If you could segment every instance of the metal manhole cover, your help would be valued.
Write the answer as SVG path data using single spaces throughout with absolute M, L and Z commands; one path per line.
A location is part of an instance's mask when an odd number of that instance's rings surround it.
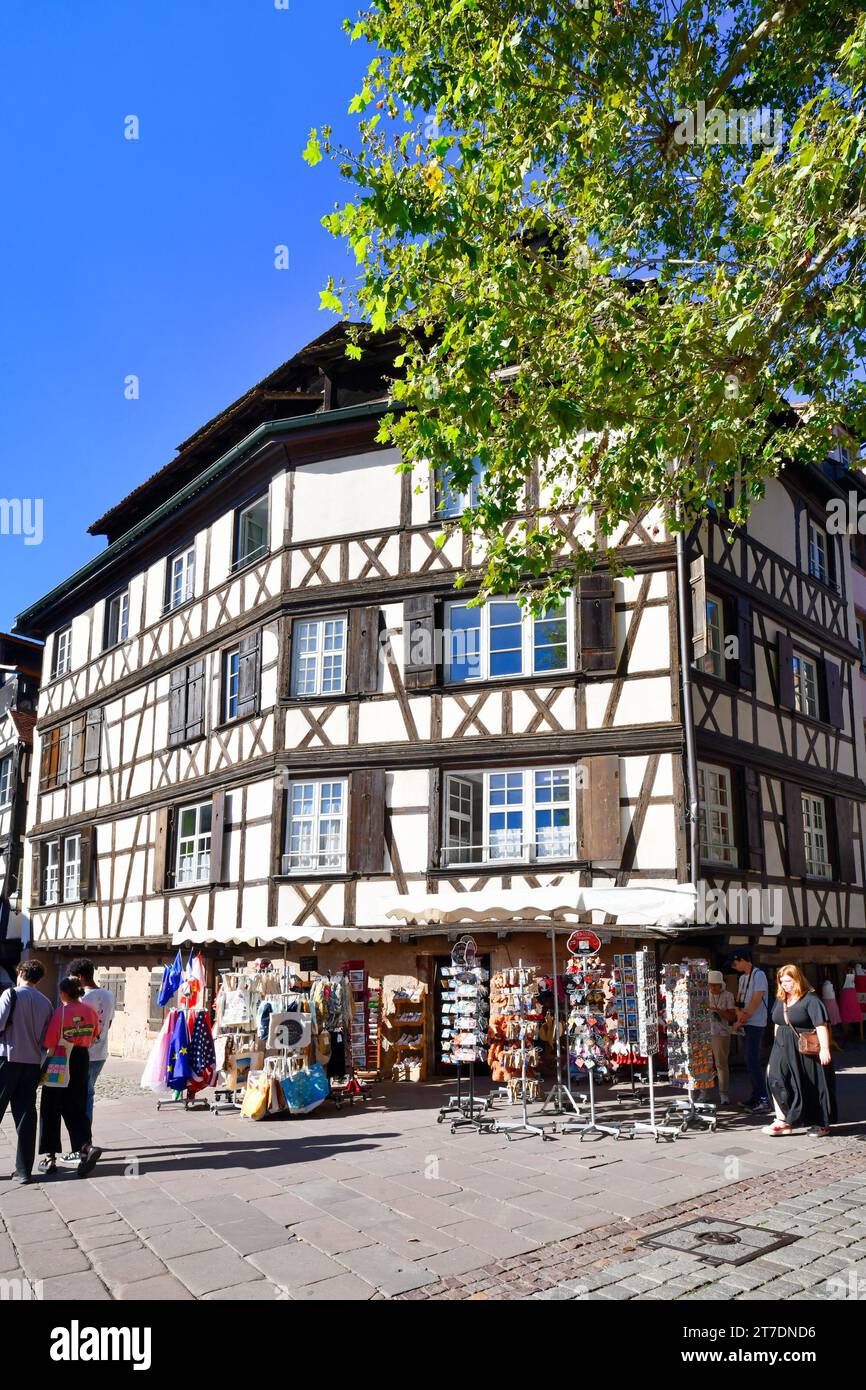
M 710 1264 L 727 1264 L 740 1265 L 794 1242 L 798 1237 L 721 1220 L 698 1219 L 640 1239 L 641 1244 L 672 1249 L 685 1254 L 690 1254 Z

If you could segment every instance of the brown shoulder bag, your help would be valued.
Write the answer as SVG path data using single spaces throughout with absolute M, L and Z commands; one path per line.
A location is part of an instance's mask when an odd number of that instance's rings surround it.
M 790 1022 L 788 1015 L 787 1003 L 783 1003 L 783 1007 L 785 1023 L 794 1031 L 797 1041 L 798 1050 L 802 1054 L 810 1056 L 820 1056 L 820 1041 L 816 1030 L 800 1032 Z

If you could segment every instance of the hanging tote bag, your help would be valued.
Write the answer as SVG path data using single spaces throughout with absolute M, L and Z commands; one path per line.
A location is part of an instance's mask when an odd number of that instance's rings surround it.
M 71 1048 L 69 1044 L 64 1041 L 62 1036 L 65 1017 L 65 1005 L 61 1013 L 61 1038 L 44 1061 L 39 1080 L 42 1085 L 55 1089 L 67 1088 L 69 1080 L 69 1057 Z
M 259 1120 L 267 1116 L 270 1097 L 270 1085 L 271 1079 L 264 1071 L 251 1076 L 245 1086 L 241 1112 L 242 1116 L 254 1120 Z
M 325 1070 L 318 1062 L 309 1068 L 304 1068 L 282 1082 L 283 1091 L 290 1110 L 294 1114 L 309 1113 L 326 1099 L 330 1091 L 330 1084 Z

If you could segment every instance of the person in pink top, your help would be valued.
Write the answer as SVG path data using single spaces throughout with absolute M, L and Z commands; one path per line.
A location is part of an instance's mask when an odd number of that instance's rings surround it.
M 40 1110 L 39 1153 L 45 1156 L 38 1165 L 43 1173 L 51 1174 L 57 1171 L 57 1155 L 61 1148 L 61 1120 L 66 1124 L 72 1150 L 79 1152 L 78 1175 L 84 1177 L 93 1171 L 102 1151 L 93 1145 L 91 1126 L 87 1111 L 87 1096 L 89 1072 L 89 1047 L 99 1037 L 100 1025 L 98 1012 L 82 1000 L 83 990 L 77 979 L 65 978 L 59 984 L 60 1004 L 53 1014 L 43 1044 L 50 1052 L 64 1044 L 69 1050 L 68 1083 L 66 1087 L 43 1086 Z

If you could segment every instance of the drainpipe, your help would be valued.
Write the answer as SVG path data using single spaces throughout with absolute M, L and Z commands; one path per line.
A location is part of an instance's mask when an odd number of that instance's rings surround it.
M 687 620 L 690 607 L 690 593 L 686 571 L 685 540 L 683 529 L 676 532 L 676 564 L 683 720 L 686 749 L 686 775 L 688 806 L 690 881 L 693 886 L 697 887 L 699 868 L 699 817 L 698 784 L 691 674 L 691 655 L 689 649 Z

